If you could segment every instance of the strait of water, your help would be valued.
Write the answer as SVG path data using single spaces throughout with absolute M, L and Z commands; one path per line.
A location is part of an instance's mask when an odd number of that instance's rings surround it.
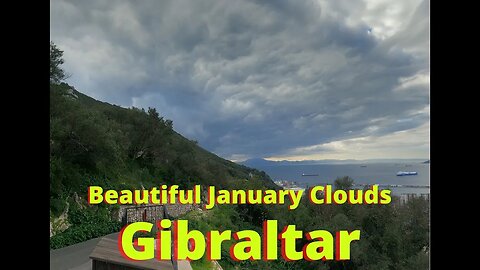
M 338 177 L 348 176 L 353 178 L 355 184 L 403 185 L 430 186 L 430 164 L 419 163 L 415 164 L 382 163 L 376 164 L 329 164 L 307 165 L 274 165 L 258 166 L 257 169 L 265 171 L 274 181 L 279 180 L 296 181 L 298 186 L 303 187 L 312 186 L 322 184 L 333 184 L 334 180 Z M 430 187 L 390 187 L 393 193 L 399 194 L 404 193 L 430 193 Z M 396 176 L 397 171 L 415 171 L 419 175 L 405 176 Z M 318 174 L 318 176 L 302 176 L 302 174 Z

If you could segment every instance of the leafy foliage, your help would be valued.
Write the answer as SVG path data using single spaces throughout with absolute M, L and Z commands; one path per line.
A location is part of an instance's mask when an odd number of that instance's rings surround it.
M 51 84 L 50 95 L 50 161 L 51 171 L 50 188 L 52 200 L 70 196 L 75 192 L 85 197 L 88 185 L 101 185 L 105 188 L 147 188 L 164 184 L 178 184 L 185 189 L 197 183 L 227 188 L 240 179 L 260 179 L 264 186 L 274 187 L 273 182 L 265 173 L 225 160 L 201 148 L 194 142 L 181 136 L 173 130 L 172 121 L 163 119 L 153 107 L 146 112 L 142 109 L 134 108 L 129 109 L 97 101 L 80 93 L 65 83 Z M 54 212 L 58 214 L 60 206 L 55 207 Z
M 173 122 L 160 116 L 155 108 L 148 108 L 147 113 L 144 109 L 133 108 L 129 109 L 97 101 L 80 93 L 66 83 L 50 83 L 50 211 L 53 218 L 63 213 L 66 207 L 66 202 L 76 194 L 85 199 L 88 186 L 97 184 L 105 189 L 130 189 L 149 188 L 163 184 L 178 184 L 182 188 L 189 188 L 196 184 L 213 185 L 223 188 L 234 187 L 239 180 L 256 181 L 262 186 L 276 187 L 265 173 L 223 159 L 199 147 L 196 142 L 185 138 L 173 130 Z M 71 208 L 68 213 L 69 220 L 72 225 L 65 231 L 51 238 L 51 248 L 59 248 L 117 231 L 119 223 L 106 214 L 113 211 L 103 205 L 82 210 Z M 54 59 L 57 67 L 64 62 L 61 58 L 62 53 L 53 44 Z M 56 70 L 53 77 L 59 79 L 61 74 Z M 73 200 L 69 206 L 77 204 Z
M 50 248 L 55 249 L 74 244 L 115 232 L 118 232 L 121 228 L 121 223 L 110 218 L 108 210 L 106 208 L 94 207 L 87 209 L 80 209 L 73 204 L 73 208 L 69 213 L 69 222 L 73 225 L 63 232 L 50 238 Z
M 76 91 L 73 87 L 59 81 L 65 79 L 65 73 L 60 67 L 63 62 L 63 53 L 51 42 L 50 52 L 50 214 L 58 217 L 64 210 L 69 199 L 68 221 L 72 225 L 67 230 L 50 238 L 50 248 L 55 249 L 121 230 L 120 223 L 112 217 L 113 209 L 105 205 L 82 208 L 72 199 L 75 193 L 85 199 L 88 185 L 99 185 L 106 189 L 128 189 L 149 188 L 163 184 L 177 184 L 182 188 L 191 188 L 194 184 L 214 185 L 218 188 L 231 189 L 278 189 L 269 176 L 262 172 L 223 159 L 201 148 L 195 140 L 186 139 L 173 130 L 173 122 L 160 116 L 155 108 L 141 109 L 133 107 L 129 109 L 97 101 Z M 422 198 L 414 199 L 403 205 L 396 204 L 384 205 L 313 205 L 304 196 L 299 207 L 293 211 L 288 210 L 287 205 L 254 205 L 218 206 L 207 212 L 193 211 L 182 217 L 188 219 L 190 228 L 206 232 L 212 230 L 229 230 L 236 231 L 250 229 L 262 233 L 262 221 L 268 219 L 277 219 L 280 227 L 295 223 L 298 230 L 309 231 L 325 229 L 333 233 L 339 230 L 361 230 L 361 240 L 352 245 L 351 261 L 310 261 L 304 260 L 289 262 L 282 259 L 271 261 L 235 261 L 230 258 L 229 249 L 234 240 L 225 241 L 222 246 L 222 258 L 219 262 L 224 269 L 413 269 L 429 269 L 429 203 Z M 334 188 L 347 190 L 352 188 L 354 180 L 347 176 L 336 180 Z M 203 259 L 192 264 L 195 269 L 206 269 L 210 265 Z M 304 238 L 297 241 L 297 251 L 308 242 Z
M 306 232 L 316 230 L 329 230 L 333 235 L 336 231 L 343 230 L 353 231 L 357 229 L 361 230 L 361 239 L 351 245 L 352 250 L 351 261 L 311 261 L 303 260 L 287 262 L 280 256 L 278 260 L 270 261 L 245 261 L 237 262 L 230 259 L 229 248 L 235 241 L 226 241 L 222 247 L 222 258 L 219 262 L 224 269 L 328 269 L 333 270 L 362 269 L 429 269 L 429 222 L 428 218 L 429 202 L 422 198 L 416 198 L 403 205 L 394 203 L 387 205 L 316 205 L 311 203 L 304 196 L 299 207 L 293 211 L 288 210 L 288 205 L 274 205 L 266 207 L 262 205 L 218 205 L 208 212 L 190 212 L 184 218 L 189 220 L 189 228 L 197 229 L 205 233 L 210 230 L 223 230 L 230 229 L 234 231 L 250 229 L 262 234 L 262 222 L 266 219 L 277 219 L 279 228 L 292 224 L 296 225 L 296 229 Z M 337 188 L 351 189 L 353 185 L 353 179 L 346 177 L 336 179 L 335 184 Z M 302 239 L 297 241 L 296 250 L 300 250 L 309 241 Z M 244 189 L 254 189 L 258 188 L 254 182 L 245 183 Z M 206 262 L 202 261 L 194 264 L 194 270 L 197 263 L 200 270 Z
M 63 69 L 59 67 L 64 63 L 63 56 L 63 51 L 62 51 L 52 42 L 50 42 L 50 82 L 53 83 L 58 83 L 63 80 L 67 77 Z

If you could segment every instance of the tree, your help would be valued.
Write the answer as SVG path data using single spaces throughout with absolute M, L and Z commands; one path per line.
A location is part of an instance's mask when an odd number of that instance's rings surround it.
M 148 107 L 148 115 L 157 120 L 161 119 L 159 118 L 159 114 L 156 109 L 157 108 L 154 108 Z
M 53 83 L 58 83 L 63 80 L 67 78 L 67 76 L 64 71 L 60 66 L 64 63 L 63 56 L 63 51 L 61 50 L 51 41 L 50 44 L 50 82 Z
M 352 188 L 354 181 L 353 179 L 348 176 L 343 176 L 345 177 L 338 177 L 334 182 L 334 186 L 336 190 L 348 190 Z

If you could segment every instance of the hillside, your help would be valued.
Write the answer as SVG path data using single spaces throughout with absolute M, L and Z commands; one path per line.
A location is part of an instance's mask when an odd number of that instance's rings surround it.
M 103 204 L 89 206 L 86 201 L 87 187 L 93 185 L 98 185 L 106 189 L 149 189 L 156 186 L 177 184 L 182 189 L 188 189 L 196 184 L 213 185 L 219 188 L 234 189 L 255 189 L 278 188 L 265 173 L 221 158 L 199 146 L 196 141 L 186 139 L 174 130 L 172 121 L 164 118 L 154 109 L 125 108 L 96 100 L 81 93 L 72 86 L 62 82 L 68 76 L 60 66 L 64 63 L 62 51 L 51 41 L 50 46 L 50 249 L 56 249 L 119 231 L 122 225 L 118 218 L 118 206 Z M 238 208 L 238 214 L 244 218 L 258 220 L 265 212 L 263 207 L 248 206 Z
M 67 201 L 75 193 L 84 198 L 88 185 L 97 184 L 107 188 L 147 188 L 164 184 L 177 184 L 187 189 L 197 183 L 207 185 L 214 185 L 224 188 L 230 187 L 241 179 L 260 182 L 266 187 L 274 187 L 273 181 L 265 173 L 221 158 L 199 146 L 196 142 L 185 138 L 174 130 L 172 121 L 162 118 L 155 109 L 124 108 L 98 101 L 79 92 L 67 84 L 50 84 L 50 155 L 51 177 L 50 182 L 51 212 L 55 217 L 63 211 Z
M 196 184 L 211 185 L 227 189 L 279 189 L 264 172 L 225 160 L 203 149 L 194 141 L 187 139 L 173 129 L 174 124 L 171 120 L 163 119 L 155 109 L 124 108 L 98 101 L 79 92 L 67 84 L 61 82 L 67 76 L 59 67 L 63 62 L 62 53 L 51 41 L 50 51 L 50 249 L 57 249 L 115 232 L 119 232 L 122 226 L 118 218 L 118 205 L 101 204 L 94 206 L 86 205 L 87 186 L 99 185 L 106 189 L 131 189 L 148 188 L 165 184 L 178 184 L 183 190 Z M 222 259 L 217 261 L 224 270 L 285 269 L 328 269 L 332 270 L 353 269 L 429 269 L 430 251 L 430 200 L 422 196 L 411 196 L 406 201 L 395 195 L 390 204 L 317 204 L 304 195 L 297 208 L 292 212 L 286 204 L 248 204 L 219 205 L 208 211 L 196 209 L 177 218 L 188 220 L 190 230 L 200 230 L 205 236 L 211 230 L 230 231 L 253 230 L 260 235 L 264 233 L 263 221 L 268 220 L 277 220 L 279 229 L 290 225 L 303 232 L 326 230 L 333 234 L 341 230 L 361 230 L 361 240 L 352 244 L 351 260 L 333 260 L 336 249 L 329 248 L 330 259 L 300 260 L 288 261 L 278 255 L 278 260 L 245 260 L 239 261 L 231 256 L 230 246 L 237 242 L 234 238 L 224 241 L 221 247 Z M 354 179 L 346 176 L 335 179 L 333 190 L 355 190 Z M 205 256 L 190 263 L 194 270 L 213 269 L 211 262 Z M 297 240 L 290 244 L 293 250 L 299 251 L 316 239 L 293 237 Z M 250 164 L 272 162 L 256 159 Z M 277 248 L 279 252 L 283 241 L 277 240 Z

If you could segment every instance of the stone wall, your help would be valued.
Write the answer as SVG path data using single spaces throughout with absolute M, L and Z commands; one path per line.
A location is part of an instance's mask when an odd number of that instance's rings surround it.
M 196 205 L 188 204 L 166 204 L 165 207 L 167 215 L 170 219 L 177 219 L 178 217 L 191 211 L 197 207 Z
M 125 224 L 136 222 L 144 221 L 153 223 L 161 219 L 168 218 L 173 220 L 186 213 L 198 207 L 197 205 L 187 204 L 168 204 L 164 205 L 152 204 L 147 205 L 136 205 L 120 206 L 118 214 L 118 220 Z
M 123 215 L 123 223 L 129 223 L 142 221 L 149 222 L 154 222 L 160 219 L 165 218 L 165 208 L 161 205 L 140 205 L 136 206 L 131 206 L 125 209 L 125 213 Z

